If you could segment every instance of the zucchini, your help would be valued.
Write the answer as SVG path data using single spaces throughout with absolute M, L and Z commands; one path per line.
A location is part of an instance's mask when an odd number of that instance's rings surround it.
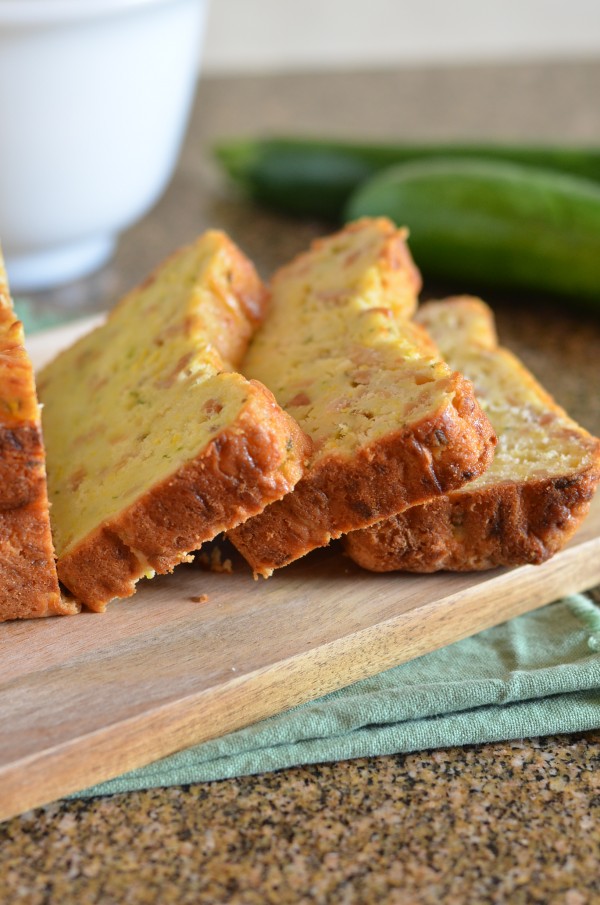
M 527 289 L 571 297 L 582 304 L 600 311 L 600 185 L 587 180 L 550 171 L 503 162 L 472 159 L 435 159 L 395 167 L 379 174 L 359 188 L 351 198 L 345 212 L 347 220 L 362 216 L 385 215 L 410 228 L 410 246 L 416 262 L 426 276 L 460 281 L 462 291 L 479 284 Z
M 496 159 L 563 172 L 600 182 L 600 149 L 473 144 L 436 145 L 432 144 L 380 144 L 304 138 L 268 138 L 261 140 L 236 139 L 222 142 L 214 152 L 230 177 L 250 196 L 260 202 L 294 214 L 319 216 L 336 220 L 340 218 L 344 206 L 353 190 L 364 180 L 393 165 L 426 158 L 475 157 L 486 159 Z

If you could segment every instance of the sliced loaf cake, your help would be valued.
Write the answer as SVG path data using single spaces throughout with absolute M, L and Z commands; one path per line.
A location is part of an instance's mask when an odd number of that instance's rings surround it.
M 54 559 L 50 527 L 46 483 L 44 447 L 42 442 L 40 418 L 32 366 L 24 346 L 23 328 L 14 312 L 2 259 L 0 253 L 0 620 L 21 619 L 77 612 L 74 602 L 61 599 Z
M 417 572 L 448 570 L 465 571 L 543 562 L 564 545 L 584 517 L 600 477 L 600 441 L 581 428 L 561 409 L 514 355 L 498 345 L 492 313 L 482 301 L 464 297 L 422 306 L 417 316 L 439 346 L 448 363 L 463 372 L 473 382 L 477 397 L 498 434 L 499 442 L 491 468 L 466 487 L 350 535 L 345 540 L 345 550 L 358 564 L 374 571 L 403 570 Z
M 273 277 L 270 314 L 250 346 L 241 368 L 248 377 L 262 380 L 315 443 L 307 473 L 292 492 L 228 535 L 256 572 L 264 576 L 348 531 L 372 524 L 415 503 L 439 496 L 480 474 L 491 461 L 495 439 L 491 426 L 476 402 L 471 385 L 443 362 L 423 330 L 410 322 L 421 281 L 405 242 L 406 232 L 385 219 L 364 219 L 319 241 Z
M 291 417 L 281 410 L 268 390 L 234 372 L 253 331 L 264 316 L 267 295 L 252 265 L 223 233 L 212 231 L 172 256 L 153 275 L 118 304 L 103 325 L 74 344 L 44 369 L 39 378 L 48 461 L 49 486 L 59 578 L 76 598 L 93 610 L 102 610 L 112 598 L 130 596 L 141 576 L 169 572 L 205 541 L 245 520 L 288 492 L 300 477 L 310 444 Z

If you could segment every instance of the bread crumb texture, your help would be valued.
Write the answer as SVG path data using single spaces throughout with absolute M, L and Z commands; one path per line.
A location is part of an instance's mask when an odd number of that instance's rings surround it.
M 204 603 L 208 602 L 209 598 L 208 594 L 204 593 L 204 594 L 195 595 L 190 597 L 190 602 L 199 603 Z
M 56 614 L 68 614 L 78 610 L 74 604 L 61 599 L 54 560 L 49 520 L 44 452 L 32 365 L 24 347 L 23 329 L 14 312 L 2 257 L 0 252 L 0 620 L 41 617 Z
M 406 230 L 397 230 L 391 222 L 382 218 L 358 220 L 334 235 L 321 239 L 273 277 L 270 314 L 251 344 L 241 367 L 244 373 L 265 383 L 313 441 L 314 449 L 307 473 L 292 493 L 228 535 L 257 572 L 264 575 L 338 536 L 460 485 L 478 475 L 490 461 L 495 440 L 492 429 L 475 401 L 471 386 L 443 362 L 428 335 L 410 320 L 416 306 L 421 281 L 406 244 Z
M 168 571 L 218 533 L 240 523 L 289 491 L 300 477 L 310 445 L 293 420 L 281 410 L 268 390 L 235 372 L 249 339 L 265 313 L 266 293 L 252 265 L 224 234 L 213 230 L 175 254 L 113 309 L 105 324 L 77 342 L 45 368 L 39 379 L 47 453 L 54 536 L 60 581 L 91 609 L 102 610 L 110 599 L 132 595 L 138 578 Z
M 572 420 L 512 353 L 498 345 L 492 311 L 478 299 L 463 297 L 423 305 L 416 318 L 426 328 L 451 366 L 463 372 L 473 383 L 478 400 L 498 435 L 498 444 L 492 465 L 471 483 L 441 499 L 410 510 L 373 527 L 350 534 L 345 541 L 346 551 L 359 564 L 379 572 L 397 569 L 428 572 L 440 569 L 469 570 L 543 562 L 565 544 L 586 514 L 600 477 L 600 442 Z

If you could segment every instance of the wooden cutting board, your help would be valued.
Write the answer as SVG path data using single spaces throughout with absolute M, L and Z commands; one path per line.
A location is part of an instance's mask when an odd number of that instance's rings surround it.
M 231 731 L 477 632 L 571 592 L 589 588 L 600 581 L 600 498 L 569 547 L 544 565 L 483 573 L 418 576 L 403 574 L 374 575 L 361 570 L 335 550 L 318 551 L 267 580 L 254 581 L 248 569 L 239 563 L 232 574 L 206 573 L 194 565 L 179 567 L 173 575 L 142 582 L 134 599 L 111 604 L 105 613 L 0 625 L 0 820 L 195 744 Z M 28 345 L 38 365 L 89 326 L 87 322 L 35 337 Z M 206 603 L 192 599 L 207 594 Z

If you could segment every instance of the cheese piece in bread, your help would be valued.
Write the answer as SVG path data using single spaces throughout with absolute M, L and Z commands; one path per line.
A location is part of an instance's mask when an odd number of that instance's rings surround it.
M 374 571 L 404 570 L 418 572 L 445 570 L 469 571 L 545 561 L 566 543 L 583 519 L 600 477 L 600 442 L 567 416 L 514 355 L 498 345 L 492 312 L 481 300 L 465 297 L 424 305 L 416 316 L 437 343 L 449 364 L 463 372 L 474 384 L 478 399 L 498 434 L 499 441 L 493 463 L 487 471 L 464 488 L 347 536 L 344 549 L 358 564 Z
M 252 265 L 223 233 L 211 231 L 167 260 L 147 281 L 127 295 L 110 313 L 106 323 L 74 344 L 44 369 L 39 380 L 47 448 L 50 497 L 53 505 L 53 527 L 60 580 L 83 604 L 101 611 L 112 598 L 130 596 L 141 576 L 169 572 L 208 539 L 240 523 L 289 491 L 301 475 L 310 444 L 291 417 L 281 410 L 268 390 L 234 371 L 255 328 L 265 314 L 266 293 Z
M 306 474 L 291 493 L 228 535 L 258 575 L 266 575 L 350 530 L 371 524 L 418 502 L 438 496 L 479 475 L 491 461 L 495 439 L 492 428 L 476 402 L 471 385 L 442 361 L 426 334 L 411 322 L 421 281 L 405 242 L 406 233 L 385 219 L 365 219 L 313 244 L 312 248 L 276 274 L 271 284 L 272 300 L 268 318 L 252 342 L 242 365 L 244 373 L 265 383 L 313 441 L 315 449 Z

